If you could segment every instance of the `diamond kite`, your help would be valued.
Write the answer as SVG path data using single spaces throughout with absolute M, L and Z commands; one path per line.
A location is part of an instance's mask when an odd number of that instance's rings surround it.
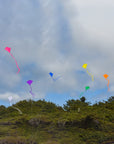
M 62 76 L 59 76 L 56 78 L 53 77 L 54 74 L 51 72 L 48 74 L 52 77 L 53 81 L 59 80 L 58 79 Z
M 10 54 L 15 61 L 18 69 L 17 75 L 19 73 L 20 69 L 18 66 L 17 62 L 13 55 L 9 52 L 11 51 L 11 48 L 7 47 L 4 49 L 9 53 L 10 53 Z
M 102 75 L 104 76 L 104 77 L 108 82 L 107 86 L 108 88 L 108 92 L 109 90 L 109 79 L 107 79 L 109 75 L 107 74 Z
M 86 69 L 88 74 L 92 77 L 92 81 L 94 81 L 93 76 L 93 75 L 88 72 L 87 68 L 87 64 L 83 64 L 82 68 Z
M 85 92 L 86 91 L 91 88 L 88 86 L 86 86 L 85 88 Z M 80 98 L 82 96 L 84 92 L 83 91 L 80 95 Z
M 34 98 L 34 94 L 33 94 L 31 85 L 33 82 L 33 80 L 28 80 L 27 83 L 28 83 L 30 87 L 30 91 L 29 91 Z

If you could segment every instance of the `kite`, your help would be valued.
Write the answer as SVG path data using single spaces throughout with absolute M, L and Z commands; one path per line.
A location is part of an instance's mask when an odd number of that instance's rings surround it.
M 8 97 L 8 98 L 10 102 L 10 106 L 11 104 L 11 102 L 13 97 L 11 96 Z
M 49 74 L 53 79 L 53 73 L 51 72 Z
M 93 75 L 88 72 L 87 68 L 87 64 L 83 64 L 82 68 L 86 69 L 88 74 L 92 77 L 92 81 L 94 81 L 93 76 Z
M 88 86 L 86 86 L 85 88 L 85 92 L 86 91 L 91 88 Z M 83 91 L 80 95 L 80 97 L 81 97 L 84 92 Z
M 31 85 L 33 81 L 34 80 L 28 80 L 27 83 L 28 83 L 30 87 L 30 91 L 29 91 L 34 98 L 34 94 L 33 94 Z
M 6 47 L 5 50 L 9 52 L 13 59 L 15 60 L 17 68 L 18 68 L 18 70 L 17 74 L 18 74 L 20 70 L 18 66 L 17 62 L 13 55 L 10 53 L 11 49 L 12 48 Z
M 58 80 L 61 76 L 56 77 L 58 78 L 53 78 L 53 75 L 55 75 L 51 72 L 48 74 L 52 77 L 53 81 L 54 81 Z
M 108 77 L 108 75 L 106 74 L 103 75 L 104 77 L 108 82 L 107 86 L 108 88 L 108 92 L 109 90 L 109 79 L 107 79 Z
M 10 102 L 10 107 L 12 105 L 11 102 L 13 98 L 14 97 L 10 96 L 8 98 Z M 22 111 L 19 109 L 13 106 L 11 107 L 19 111 L 20 114 L 22 114 Z
M 17 110 L 18 110 L 21 115 L 22 113 L 22 111 L 17 108 L 13 106 L 12 107 Z

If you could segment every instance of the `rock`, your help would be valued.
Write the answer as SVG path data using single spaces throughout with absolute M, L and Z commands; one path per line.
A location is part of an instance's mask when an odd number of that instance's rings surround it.
M 40 120 L 36 119 L 38 118 L 35 118 L 31 119 L 27 122 L 31 125 L 34 126 L 38 126 L 40 124 Z

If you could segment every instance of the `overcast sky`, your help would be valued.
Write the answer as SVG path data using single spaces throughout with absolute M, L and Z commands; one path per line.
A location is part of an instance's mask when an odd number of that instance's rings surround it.
M 79 99 L 80 94 L 85 91 L 85 86 L 90 86 L 90 88 L 84 95 L 88 101 L 94 102 L 98 100 L 105 100 L 114 94 L 114 89 L 114 17 L 114 1 L 112 0 L 76 0 L 13 0 L 0 0 L 0 74 L 0 103 L 9 106 L 8 95 L 13 97 L 12 104 L 20 100 L 33 98 L 29 92 L 30 88 L 26 81 L 33 80 L 32 89 L 35 95 L 34 100 L 43 99 L 54 102 L 57 104 L 62 105 L 67 100 L 72 98 Z M 14 60 L 8 52 L 3 49 L 10 46 L 12 55 L 14 56 L 17 61 L 20 71 L 18 75 L 17 73 L 18 69 Z M 86 70 L 81 67 L 86 63 L 87 63 L 88 72 L 94 75 L 94 81 L 92 81 L 91 76 L 87 74 Z M 107 84 L 107 80 L 102 76 L 108 73 L 110 82 L 110 91 L 108 91 Z M 53 72 L 55 77 L 62 76 L 57 81 L 53 81 L 49 75 L 49 72 Z

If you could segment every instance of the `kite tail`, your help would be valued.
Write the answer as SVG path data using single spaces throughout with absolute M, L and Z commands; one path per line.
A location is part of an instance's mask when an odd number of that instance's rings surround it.
M 58 76 L 58 77 L 54 79 L 53 77 L 54 82 L 55 81 L 57 80 L 62 76 Z
M 30 93 L 33 94 L 32 92 L 32 88 L 30 84 Z
M 10 101 L 10 107 L 12 105 Z
M 109 80 L 107 78 L 108 84 L 107 83 L 108 88 L 108 92 L 109 90 Z
M 18 67 L 18 72 L 16 73 L 19 73 L 20 69 L 18 66 L 17 62 L 13 55 L 10 53 L 10 54 L 15 61 L 16 63 L 17 69 Z
M 93 80 L 94 82 L 93 75 L 88 72 L 88 69 L 87 72 L 92 78 L 92 82 Z
M 32 88 L 30 84 L 30 91 L 32 94 Z
M 81 97 L 84 92 L 82 92 L 79 97 Z
M 21 115 L 22 113 L 22 111 L 17 108 L 12 106 L 14 109 L 18 110 Z
M 34 99 L 34 93 L 33 95 L 31 84 L 30 87 L 30 92 Z
M 92 81 L 94 81 L 94 76 L 92 74 Z
M 52 80 L 55 81 L 55 80 L 52 76 Z

